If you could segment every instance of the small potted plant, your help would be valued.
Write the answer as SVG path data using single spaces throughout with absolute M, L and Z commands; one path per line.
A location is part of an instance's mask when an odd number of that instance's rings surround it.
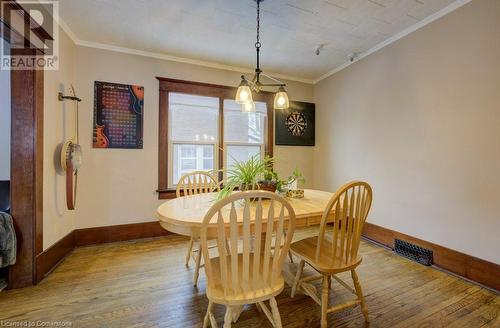
M 264 160 L 266 165 L 266 167 L 263 173 L 263 180 L 259 180 L 259 189 L 268 191 L 272 192 L 276 192 L 281 181 L 280 180 L 277 173 L 273 170 L 273 165 L 274 159 L 270 157 L 266 156 Z
M 304 191 L 303 189 L 299 189 L 299 183 L 301 184 L 305 183 L 305 180 L 301 172 L 297 169 L 295 169 L 291 176 L 288 177 L 287 184 L 287 188 L 286 195 L 287 197 L 296 198 L 303 198 L 304 196 Z

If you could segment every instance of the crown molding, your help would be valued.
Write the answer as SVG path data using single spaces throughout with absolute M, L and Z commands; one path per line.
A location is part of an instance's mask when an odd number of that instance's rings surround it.
M 56 18 L 56 21 L 60 27 L 68 36 L 72 41 L 75 44 L 79 41 L 75 34 L 74 33 L 65 22 L 59 14 L 59 17 Z
M 207 61 L 193 59 L 189 58 L 170 55 L 162 53 L 152 52 L 130 48 L 110 45 L 106 44 L 82 40 L 78 38 L 74 32 L 69 27 L 63 19 L 59 17 L 58 22 L 63 31 L 68 35 L 75 45 L 85 47 L 104 50 L 117 52 L 126 54 L 135 55 L 157 59 L 176 62 L 189 64 L 211 68 L 232 71 L 240 73 L 253 73 L 254 69 L 223 64 Z M 310 84 L 314 84 L 313 80 L 284 74 L 269 72 L 268 74 L 274 77 L 286 80 Z
M 352 62 L 346 62 L 323 75 L 313 81 L 313 84 L 316 84 L 321 81 L 339 72 L 360 60 L 395 42 L 442 17 L 455 10 L 472 1 L 473 0 L 458 0 L 445 7 L 439 11 L 429 16 L 391 37 L 378 44 L 364 52 L 359 54 L 357 59 Z
M 254 73 L 253 69 L 235 66 L 171 55 L 166 54 L 104 44 L 90 41 L 80 40 L 60 16 L 58 20 L 60 26 L 73 42 L 75 45 L 92 48 L 146 57 L 163 60 L 189 64 L 205 67 L 226 70 L 241 73 Z M 348 61 L 322 75 L 315 79 L 310 79 L 270 72 L 268 73 L 276 78 L 309 84 L 315 84 L 341 71 L 360 60 L 412 33 L 442 17 L 455 10 L 472 1 L 473 0 L 457 0 L 439 11 L 429 16 L 369 49 L 364 52 L 359 54 L 357 59 L 352 62 Z
M 157 59 L 170 61 L 189 64 L 211 68 L 232 71 L 240 73 L 253 73 L 255 70 L 248 68 L 235 66 L 200 60 L 176 56 L 168 55 L 168 54 L 152 52 L 129 48 L 110 45 L 100 43 L 78 40 L 74 43 L 79 46 L 92 48 L 111 51 L 127 54 L 142 56 Z M 269 72 L 268 74 L 274 77 L 290 81 L 300 82 L 308 84 L 313 84 L 313 80 L 277 73 Z

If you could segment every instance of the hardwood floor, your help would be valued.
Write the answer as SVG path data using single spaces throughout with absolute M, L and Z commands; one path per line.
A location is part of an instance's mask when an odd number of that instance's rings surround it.
M 14 321 L 51 322 L 68 322 L 67 327 L 200 327 L 208 303 L 205 294 L 205 275 L 201 273 L 198 290 L 192 286 L 193 263 L 188 269 L 184 265 L 184 258 L 188 242 L 187 238 L 172 235 L 164 237 L 78 248 L 51 274 L 37 286 L 0 293 L 0 328 Z M 420 265 L 398 256 L 379 246 L 363 241 L 360 252 L 365 258 L 358 271 L 367 304 L 372 327 L 500 327 L 500 295 L 440 271 Z M 300 294 L 291 300 L 289 286 L 277 299 L 284 327 L 320 327 L 320 308 L 309 298 Z M 329 316 L 329 327 L 366 327 L 359 307 Z M 239 320 L 233 327 L 272 327 L 265 316 L 252 307 L 246 307 Z M 346 302 L 352 295 L 333 280 L 330 302 Z M 224 307 L 215 305 L 214 313 L 221 328 L 224 315 Z M 296 238 L 302 238 L 311 234 L 311 228 L 296 232 Z M 342 278 L 348 281 L 351 276 L 342 274 Z

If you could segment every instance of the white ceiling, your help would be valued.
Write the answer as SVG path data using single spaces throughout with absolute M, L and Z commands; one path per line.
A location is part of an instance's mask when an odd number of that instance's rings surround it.
M 255 66 L 255 51 L 256 5 L 253 0 L 60 0 L 60 16 L 78 40 L 85 44 L 95 43 L 144 51 L 232 66 L 251 68 Z M 362 53 L 444 8 L 456 0 L 265 0 L 261 5 L 261 66 L 266 71 L 309 80 L 314 80 L 345 63 L 350 53 Z M 324 43 L 324 49 L 318 57 L 314 52 L 314 47 Z

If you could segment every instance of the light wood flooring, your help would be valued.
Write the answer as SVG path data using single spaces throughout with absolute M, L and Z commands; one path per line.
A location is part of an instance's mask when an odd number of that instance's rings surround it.
M 201 272 L 198 290 L 192 286 L 193 264 L 188 269 L 183 265 L 188 238 L 172 235 L 165 237 L 78 248 L 51 274 L 37 286 L 0 293 L 0 327 L 13 326 L 13 322 L 38 322 L 48 327 L 47 323 L 70 322 L 65 327 L 200 327 L 208 303 L 205 294 L 205 275 Z M 371 321 L 370 327 L 500 327 L 500 295 L 438 270 L 420 265 L 401 257 L 379 246 L 363 241 L 360 252 L 365 258 L 358 271 L 366 299 Z M 319 327 L 320 309 L 311 299 L 302 294 L 290 299 L 290 290 L 288 286 L 278 298 L 283 325 L 287 327 Z M 358 307 L 329 316 L 329 327 L 365 327 L 364 320 Z M 272 327 L 264 314 L 257 311 L 254 306 L 247 306 L 238 321 L 233 327 Z M 330 302 L 351 299 L 351 294 L 333 281 L 333 289 Z M 214 312 L 220 327 L 222 327 L 224 308 L 216 305 Z M 302 238 L 311 234 L 312 228 L 296 232 L 296 238 Z M 348 282 L 351 275 L 339 275 Z

